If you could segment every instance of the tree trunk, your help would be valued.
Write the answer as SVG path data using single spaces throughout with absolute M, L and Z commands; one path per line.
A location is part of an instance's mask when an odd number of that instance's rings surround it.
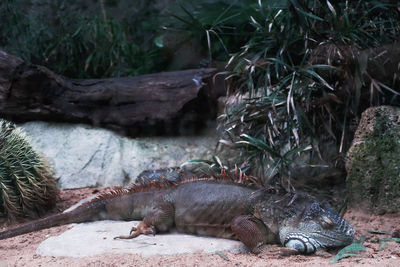
M 171 134 L 179 134 L 181 129 L 191 129 L 191 133 L 201 127 L 205 120 L 212 118 L 216 113 L 216 100 L 219 95 L 210 85 L 212 76 L 216 73 L 217 69 L 196 69 L 180 71 L 159 73 L 133 77 L 77 80 L 63 77 L 56 74 L 42 66 L 27 63 L 18 58 L 0 50 L 0 116 L 16 121 L 43 120 L 49 121 L 80 122 L 113 129 L 128 135 Z

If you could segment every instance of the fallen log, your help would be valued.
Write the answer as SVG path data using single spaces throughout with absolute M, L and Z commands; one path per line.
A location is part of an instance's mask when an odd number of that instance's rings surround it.
M 191 133 L 201 127 L 204 122 L 216 115 L 216 102 L 218 95 L 210 85 L 213 76 L 217 70 L 210 68 L 158 73 L 132 77 L 76 80 L 63 77 L 54 73 L 45 67 L 25 62 L 19 58 L 0 50 L 0 116 L 17 122 L 37 120 L 86 123 L 101 127 L 110 128 L 131 136 L 139 135 L 180 134 L 182 129 L 189 129 Z

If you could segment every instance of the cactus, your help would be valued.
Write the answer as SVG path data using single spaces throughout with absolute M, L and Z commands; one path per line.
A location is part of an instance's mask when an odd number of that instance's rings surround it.
M 33 218 L 42 215 L 43 212 L 51 208 L 55 205 L 58 192 L 56 184 L 56 180 L 53 176 L 53 172 L 44 157 L 37 153 L 32 147 L 25 133 L 13 123 L 0 119 L 0 216 L 4 216 L 12 221 L 19 217 L 26 217 Z

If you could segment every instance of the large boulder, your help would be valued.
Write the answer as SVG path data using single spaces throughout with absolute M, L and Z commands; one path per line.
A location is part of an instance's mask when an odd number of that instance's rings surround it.
M 394 212 L 400 212 L 400 108 L 389 106 L 379 106 L 370 108 L 363 112 L 362 117 L 354 138 L 352 145 L 347 154 L 346 161 L 347 178 L 346 182 L 348 190 L 349 200 L 349 205 L 360 207 L 366 210 L 379 213 Z
M 194 253 L 214 253 L 227 250 L 234 253 L 243 252 L 247 249 L 238 241 L 219 238 L 189 235 L 190 234 L 172 233 L 156 235 L 141 235 L 136 238 L 129 240 L 114 240 L 115 237 L 128 232 L 132 227 L 138 225 L 138 221 L 123 222 L 119 221 L 97 221 L 99 222 L 83 223 L 77 224 L 71 229 L 65 232 L 60 235 L 51 237 L 40 244 L 36 251 L 36 253 L 42 256 L 59 257 L 91 257 L 95 256 L 100 257 L 105 254 L 137 254 L 144 257 L 151 257 L 161 255 L 172 255 Z
M 20 125 L 27 133 L 31 137 L 32 145 L 36 150 L 42 152 L 49 160 L 59 180 L 59 186 L 63 189 L 93 186 L 104 186 L 125 185 L 134 181 L 143 170 L 167 168 L 173 166 L 178 166 L 191 159 L 208 158 L 215 147 L 217 140 L 213 133 L 201 136 L 162 137 L 138 138 L 133 139 L 117 135 L 111 131 L 90 126 L 39 122 L 30 122 Z

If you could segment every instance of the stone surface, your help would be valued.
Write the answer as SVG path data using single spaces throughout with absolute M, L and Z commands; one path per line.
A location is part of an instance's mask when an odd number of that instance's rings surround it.
M 104 186 L 125 185 L 133 182 L 142 171 L 152 169 L 158 169 L 181 165 L 188 160 L 209 158 L 216 145 L 217 140 L 213 133 L 203 136 L 157 137 L 133 139 L 119 136 L 111 131 L 84 125 L 61 124 L 41 122 L 29 122 L 21 125 L 31 139 L 33 147 L 47 157 L 54 170 L 59 181 L 59 186 L 64 189 L 94 186 Z
M 388 106 L 372 107 L 364 111 L 354 138 L 353 143 L 346 156 L 347 184 L 349 200 L 350 205 L 356 207 L 360 207 L 367 211 L 371 211 L 379 213 L 394 212 L 400 212 L 400 108 Z
M 52 237 L 41 243 L 37 249 L 36 253 L 43 256 L 66 257 L 82 257 L 99 255 L 104 253 L 125 254 L 123 253 L 138 254 L 145 257 L 159 255 L 170 255 L 188 253 L 213 253 L 220 251 L 228 250 L 232 252 L 239 252 L 245 249 L 241 242 L 233 240 L 196 236 L 184 234 L 172 233 L 160 234 L 153 236 L 142 235 L 134 239 L 126 240 L 113 240 L 114 237 L 128 234 L 132 226 L 136 226 L 139 222 L 98 221 L 98 222 L 77 224 L 71 229 L 58 236 Z

